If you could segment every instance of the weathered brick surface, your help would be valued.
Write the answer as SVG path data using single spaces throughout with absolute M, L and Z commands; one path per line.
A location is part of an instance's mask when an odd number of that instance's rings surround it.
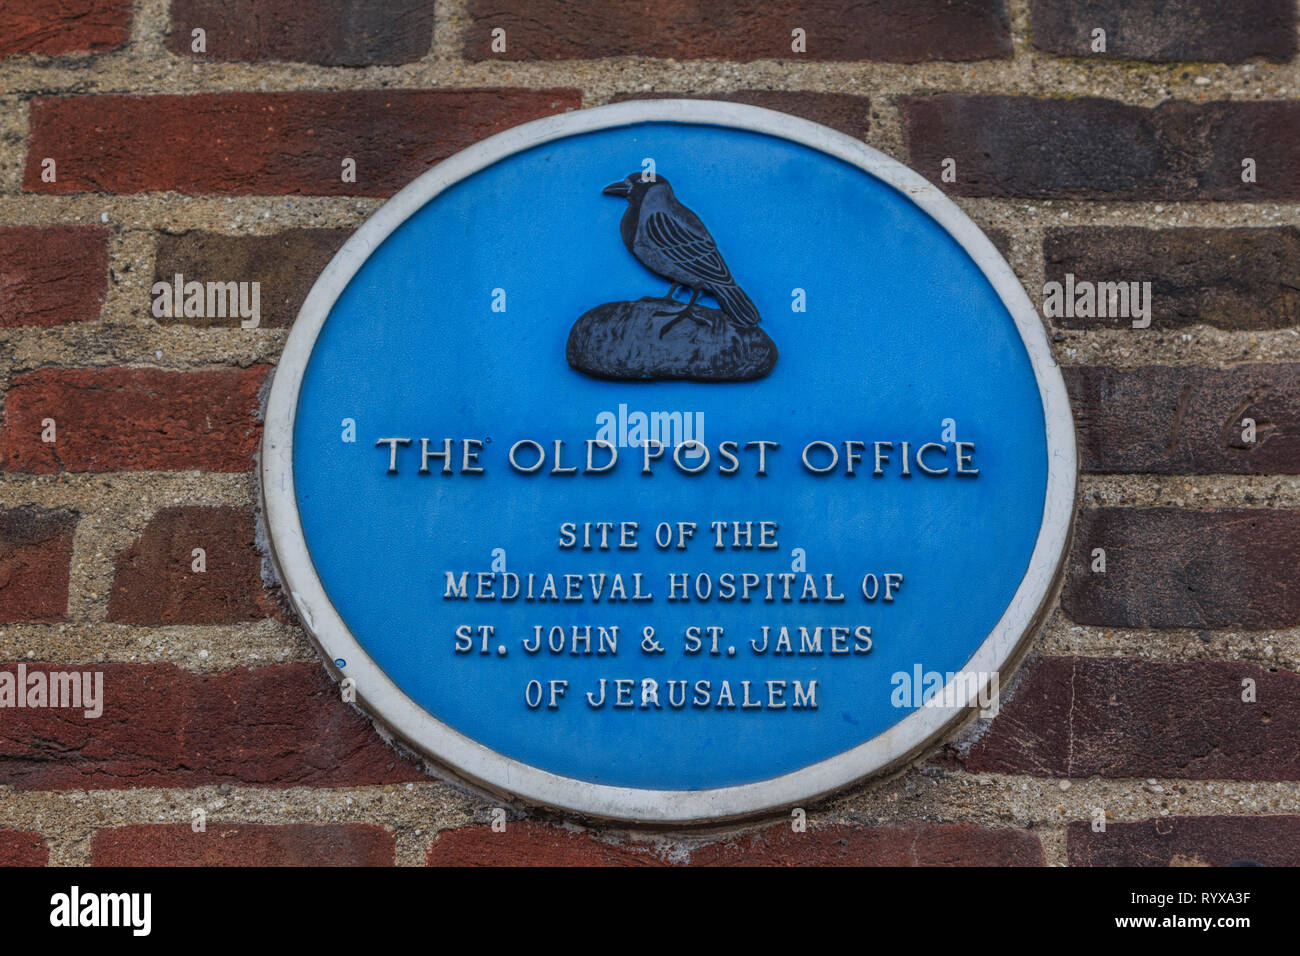
M 104 51 L 120 47 L 128 38 L 132 4 L 127 0 L 4 0 L 0 5 L 0 57 L 26 53 L 53 55 Z
M 664 862 L 647 848 L 602 842 L 589 832 L 580 833 L 549 825 L 528 821 L 508 822 L 505 832 L 493 832 L 490 825 L 474 825 L 440 832 L 430 845 L 425 858 L 428 866 L 660 866 Z
M 1300 514 L 1288 476 L 1300 475 L 1300 380 L 1290 333 L 1300 329 L 1300 118 L 1294 0 L 814 0 L 794 5 L 731 0 L 653 5 L 641 0 L 0 0 L 3 152 L 12 159 L 0 203 L 0 572 L 0 669 L 102 670 L 108 694 L 103 718 L 47 707 L 0 711 L 0 864 L 239 865 L 393 864 L 398 832 L 432 865 L 938 865 L 1299 864 L 1300 825 L 1287 790 L 1300 780 L 1300 688 L 1285 629 L 1300 627 Z M 1081 657 L 1030 657 L 986 732 L 950 743 L 919 790 L 902 818 L 888 808 L 897 786 L 857 788 L 833 819 L 894 819 L 884 827 L 813 820 L 808 833 L 724 826 L 665 844 L 628 838 L 620 828 L 573 829 L 532 814 L 498 834 L 483 824 L 491 800 L 404 787 L 432 779 L 387 744 L 315 663 L 276 664 L 301 644 L 254 543 L 255 508 L 221 491 L 252 477 L 267 375 L 309 289 L 366 209 L 463 147 L 525 121 L 580 107 L 589 102 L 676 95 L 755 104 L 813 120 L 896 154 L 952 195 L 984 198 L 969 209 L 997 247 L 1026 279 L 1151 282 L 1154 319 L 1147 332 L 1127 332 L 1131 318 L 1051 318 L 1063 367 L 1077 426 L 1088 492 L 1047 643 Z M 180 275 L 202 282 L 259 282 L 263 335 L 239 331 L 240 317 L 151 317 L 149 284 Z M 1102 778 L 1123 806 L 1104 834 L 1021 776 Z M 231 824 L 211 807 L 206 834 L 189 828 L 196 787 L 259 787 Z M 79 804 L 68 791 L 166 788 L 179 812 L 142 816 L 116 797 Z M 366 787 L 342 822 L 315 810 L 333 787 Z M 1008 785 L 961 788 L 963 771 L 1013 774 Z M 214 654 L 257 669 L 212 672 Z M 1107 549 L 1106 574 L 1091 573 L 1093 547 Z M 1108 31 L 1105 53 L 1089 50 L 1094 25 Z M 45 157 L 58 161 L 57 182 L 40 181 Z M 40 442 L 44 419 L 56 420 L 57 443 Z M 1240 181 L 1245 157 L 1256 161 L 1257 183 Z M 356 160 L 356 183 L 342 182 L 343 159 Z M 956 183 L 939 177 L 947 157 L 957 161 Z M 807 52 L 790 49 L 794 29 L 806 31 Z M 496 27 L 507 31 L 506 51 L 490 50 Z M 205 29 L 207 50 L 190 49 L 194 28 Z M 1241 701 L 1244 679 L 1255 681 L 1256 702 Z M 863 69 L 858 61 L 927 65 Z M 1215 780 L 1239 781 L 1226 801 Z M 1138 500 L 1175 508 L 1113 507 Z M 1110 658 L 1113 637 L 1130 657 Z
M 1237 0 L 1231 4 L 1203 0 L 1031 0 L 1031 16 L 1035 48 L 1065 55 L 1158 61 L 1208 61 L 1237 62 L 1256 57 L 1282 62 L 1296 54 L 1296 20 L 1293 0 Z M 1105 29 L 1106 51 L 1093 52 L 1093 30 Z
M 591 832 L 579 833 L 534 822 L 510 822 L 504 832 L 494 833 L 487 824 L 442 831 L 429 847 L 426 863 L 432 866 L 657 866 L 685 863 L 698 866 L 951 866 L 1043 866 L 1043 850 L 1037 836 L 1025 830 L 990 828 L 964 823 L 870 826 L 813 826 L 803 833 L 794 833 L 787 824 L 704 845 L 669 860 L 647 846 L 625 842 L 605 843 Z
M 0 509 L 0 624 L 28 621 L 53 621 L 63 619 L 66 613 L 73 537 L 78 515 L 66 510 L 47 510 L 30 507 Z
M 171 665 L 94 664 L 94 670 L 103 672 L 104 704 L 102 717 L 86 718 L 80 710 L 45 708 L 8 709 L 0 726 L 0 784 L 24 790 L 115 789 L 142 787 L 189 787 L 225 783 L 272 787 L 365 785 L 425 780 L 424 774 L 381 741 L 369 723 L 341 700 L 339 689 L 316 663 L 289 663 L 211 674 L 195 674 Z M 27 663 L 28 669 L 67 670 L 69 666 Z M 14 672 L 16 664 L 3 664 L 0 668 Z
M 1300 231 L 1294 227 L 1145 229 L 1133 227 L 1084 227 L 1048 230 L 1043 242 L 1046 279 L 1064 283 L 1067 272 L 1077 281 L 1151 282 L 1151 329 L 1167 329 L 1205 323 L 1219 328 L 1251 330 L 1292 327 L 1300 322 Z M 1133 320 L 1124 317 L 1090 318 L 1060 316 L 1050 321 L 1063 328 L 1127 328 Z
M 362 66 L 413 62 L 428 54 L 433 39 L 434 0 L 315 0 L 307 5 L 296 0 L 173 0 L 167 48 L 176 54 L 214 60 L 280 60 L 316 63 L 331 66 Z M 192 30 L 200 27 L 206 31 L 205 53 L 192 52 Z
M 1076 623 L 1102 626 L 1266 629 L 1293 626 L 1300 622 L 1300 511 L 1285 509 L 1216 509 L 1197 511 L 1169 508 L 1100 508 L 1083 510 L 1076 526 L 1061 604 L 1066 615 Z M 1092 572 L 1093 552 L 1097 547 L 1105 550 L 1105 573 Z
M 194 832 L 190 823 L 155 825 L 136 825 L 97 830 L 92 841 L 92 864 L 98 866 L 390 866 L 394 864 L 395 841 L 392 833 L 379 825 L 361 823 L 260 825 L 248 824 L 209 823 L 203 832 Z
M 1070 824 L 1068 830 L 1068 857 L 1071 866 L 1225 866 L 1235 863 L 1251 862 L 1271 866 L 1300 866 L 1300 815 L 1238 816 L 1170 817 L 1127 823 L 1109 822 L 1104 832 L 1093 832 L 1090 821 L 1077 821 Z
M 256 545 L 254 517 L 250 508 L 235 506 L 218 507 L 178 506 L 159 510 L 136 542 L 117 555 L 108 615 L 109 620 L 140 624 L 203 624 L 232 623 L 265 617 L 275 613 L 275 603 L 265 594 L 260 577 L 262 559 Z M 194 549 L 203 549 L 205 571 L 194 572 Z
M 690 856 L 692 865 L 711 866 L 1044 866 L 1043 850 L 1037 835 L 1022 829 L 990 828 L 968 823 L 915 823 L 881 826 L 813 826 L 803 833 L 796 833 L 786 824 L 698 849 Z
M 30 144 L 23 188 L 43 192 L 137 192 L 170 190 L 194 194 L 283 194 L 389 196 L 427 168 L 478 140 L 523 122 L 581 106 L 581 92 L 569 89 L 490 89 L 486 90 L 383 90 L 135 96 L 109 95 L 36 98 L 30 106 Z M 60 158 L 58 183 L 42 183 L 38 173 L 41 156 Z M 342 159 L 356 160 L 356 183 L 342 182 Z
M 198 231 L 159 235 L 153 280 L 172 284 L 176 274 L 184 275 L 185 281 L 260 282 L 260 327 L 286 327 L 291 325 L 313 284 L 338 249 L 352 235 L 350 230 L 320 229 L 295 229 L 265 236 L 234 236 Z M 156 318 L 160 324 L 239 327 L 240 316 L 214 317 L 177 316 Z
M 1027 96 L 940 94 L 902 97 L 903 125 L 913 167 L 949 192 L 965 196 L 1134 200 L 1263 200 L 1300 198 L 1300 165 L 1293 161 L 1300 148 L 1300 101 L 1169 102 L 1151 109 L 1093 97 L 1047 99 Z M 941 164 L 946 157 L 956 160 L 956 182 L 940 182 Z M 1255 159 L 1257 182 L 1242 183 L 1242 159 Z
M 762 59 L 865 60 L 912 62 L 931 60 L 977 60 L 1010 56 L 1011 42 L 1004 0 L 810 0 L 793 9 L 784 5 L 755 3 L 750 0 L 724 0 L 650 8 L 638 0 L 469 0 L 472 22 L 466 36 L 465 54 L 468 59 L 550 60 L 599 58 L 624 55 L 741 61 Z M 502 53 L 491 52 L 492 30 L 506 30 L 506 50 Z M 792 53 L 792 30 L 806 30 L 806 53 Z
M 10 381 L 0 433 L 0 463 L 7 471 L 40 473 L 71 472 L 203 470 L 223 472 L 252 471 L 252 457 L 259 439 L 258 394 L 268 367 L 252 367 L 181 371 L 146 368 L 42 369 L 15 375 Z M 55 419 L 57 442 L 42 442 L 43 419 Z
M 0 831 L 0 866 L 8 867 L 27 866 L 47 866 L 49 853 L 42 833 L 33 831 L 4 829 Z
M 965 762 L 970 771 L 1069 777 L 1168 777 L 1193 779 L 1294 780 L 1300 779 L 1300 676 L 1290 671 L 1275 672 L 1240 661 L 1150 662 L 1124 658 L 1050 657 L 1033 662 L 989 729 L 971 748 Z M 1255 703 L 1243 702 L 1244 678 L 1255 681 Z
M 616 95 L 613 101 L 672 98 L 719 100 L 748 104 L 787 113 L 837 129 L 859 139 L 865 138 L 870 127 L 871 105 L 868 97 L 849 94 L 797 91 L 767 90 L 747 90 L 729 93 L 687 94 L 675 92 L 652 92 Z
M 22 227 L 0 228 L 0 327 L 31 326 L 45 327 L 90 320 L 98 317 L 107 287 L 108 252 L 107 247 L 108 230 L 102 227 Z
M 1147 366 L 1129 369 L 1097 366 L 1063 368 L 1076 423 L 1081 470 L 1097 473 L 1219 474 L 1300 474 L 1300 364 L 1249 364 L 1222 371 L 1188 366 Z M 1243 420 L 1254 420 L 1254 441 L 1249 441 Z

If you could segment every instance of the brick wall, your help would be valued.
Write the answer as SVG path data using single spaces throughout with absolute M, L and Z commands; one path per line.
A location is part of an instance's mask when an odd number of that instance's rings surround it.
M 7 0 L 0 14 L 0 662 L 38 670 L 90 663 L 103 672 L 109 706 L 96 722 L 48 709 L 0 714 L 0 864 L 152 863 L 1053 864 L 1300 863 L 1300 86 L 1296 0 L 1209 4 L 1188 0 L 825 0 L 654 5 L 623 0 Z M 418 172 L 487 134 L 551 113 L 661 93 L 733 99 L 786 110 L 839 128 L 930 176 L 997 240 L 1033 297 L 1067 273 L 1154 283 L 1151 328 L 1067 317 L 1045 321 L 1074 402 L 1081 452 L 1081 505 L 1061 596 L 992 723 L 971 725 L 904 772 L 810 808 L 806 834 L 776 820 L 709 835 L 586 830 L 511 810 L 504 834 L 491 830 L 493 804 L 427 776 L 341 700 L 267 574 L 257 540 L 254 471 L 261 389 L 312 280 L 349 232 Z M 263 322 L 152 317 L 149 286 L 172 273 L 262 282 Z M 356 183 L 340 180 L 342 158 L 356 159 Z M 1257 441 L 1240 440 L 1243 417 L 1257 421 Z M 792 30 L 806 31 L 806 53 L 791 52 Z M 1090 570 L 1096 547 L 1107 551 L 1106 573 Z M 505 53 L 490 49 L 495 27 L 506 29 Z M 1244 157 L 1256 161 L 1256 182 L 1241 181 Z M 1107 50 L 1092 50 L 1094 28 L 1107 29 Z M 956 160 L 956 181 L 939 181 L 946 158 Z M 204 548 L 206 572 L 192 571 L 193 548 Z

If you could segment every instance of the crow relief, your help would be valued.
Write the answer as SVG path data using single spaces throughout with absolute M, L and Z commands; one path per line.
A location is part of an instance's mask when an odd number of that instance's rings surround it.
M 714 238 L 699 217 L 677 198 L 667 178 L 652 174 L 634 173 L 604 188 L 604 194 L 626 199 L 628 205 L 619 225 L 623 244 L 642 265 L 671 284 L 666 296 L 602 304 L 582 315 L 570 331 L 565 358 L 575 370 L 604 379 L 646 381 L 661 379 L 683 379 L 704 382 L 735 382 L 759 379 L 771 372 L 777 360 L 777 347 L 759 326 L 760 315 L 753 301 L 735 280 Z M 720 308 L 708 307 L 698 301 L 702 293 L 712 297 Z M 689 302 L 677 299 L 678 289 L 690 290 Z

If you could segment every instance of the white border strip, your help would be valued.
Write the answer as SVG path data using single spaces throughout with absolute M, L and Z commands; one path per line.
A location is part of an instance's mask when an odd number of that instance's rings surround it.
M 261 454 L 261 488 L 272 554 L 288 593 L 308 631 L 331 661 L 342 657 L 369 712 L 421 752 L 489 789 L 585 815 L 641 822 L 682 823 L 746 816 L 808 801 L 901 762 L 967 715 L 944 708 L 919 708 L 879 736 L 848 751 L 793 772 L 757 783 L 705 790 L 650 790 L 600 785 L 560 776 L 503 756 L 443 724 L 405 695 L 366 654 L 328 599 L 306 546 L 294 491 L 292 442 L 299 391 L 315 341 L 335 301 L 382 240 L 447 187 L 510 155 L 550 141 L 612 127 L 657 122 L 727 127 L 767 134 L 801 144 L 852 164 L 899 190 L 954 237 L 983 271 L 1013 318 L 1027 350 L 1044 408 L 1049 462 L 1043 519 L 1027 573 L 1000 620 L 965 666 L 966 673 L 993 673 L 1008 663 L 1043 610 L 1064 557 L 1073 512 L 1076 483 L 1075 435 L 1066 390 L 1036 310 L 1012 271 L 983 232 L 939 189 L 897 161 L 835 130 L 785 114 L 753 106 L 706 100 L 633 101 L 553 116 L 516 127 L 475 144 L 424 173 L 384 204 L 342 247 L 315 283 L 292 327 L 275 373 L 267 407 Z

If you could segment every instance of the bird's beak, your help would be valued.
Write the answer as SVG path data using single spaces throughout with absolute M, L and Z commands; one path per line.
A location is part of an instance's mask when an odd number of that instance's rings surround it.
M 602 194 L 624 197 L 628 197 L 631 192 L 630 184 L 625 180 L 621 180 L 604 187 Z

